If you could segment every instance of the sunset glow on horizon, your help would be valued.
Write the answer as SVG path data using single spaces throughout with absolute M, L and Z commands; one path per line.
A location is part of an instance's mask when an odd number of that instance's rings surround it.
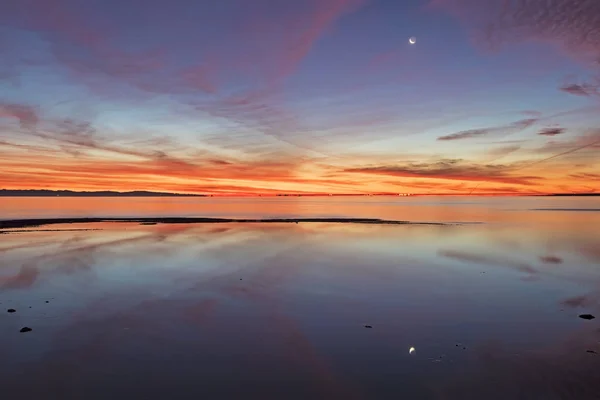
M 597 36 L 600 14 L 594 1 L 573 9 L 549 2 L 514 1 L 507 11 L 502 0 L 308 0 L 286 1 L 258 0 L 155 0 L 4 0 L 0 20 L 0 189 L 37 189 L 91 191 L 143 191 L 229 195 L 416 193 L 420 194 L 499 194 L 600 193 L 600 43 Z

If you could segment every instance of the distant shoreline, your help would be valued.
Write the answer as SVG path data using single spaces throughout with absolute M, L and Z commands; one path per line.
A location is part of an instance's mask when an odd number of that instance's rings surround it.
M 363 194 L 341 193 L 334 194 L 318 193 L 285 193 L 263 194 L 227 194 L 223 193 L 207 194 L 174 193 L 164 192 L 140 191 L 121 192 L 113 191 L 85 191 L 81 192 L 68 190 L 44 190 L 28 189 L 22 190 L 0 189 L 0 197 L 115 197 L 203 197 L 214 197 L 218 198 L 225 197 L 256 198 L 263 197 L 267 198 L 278 197 L 420 197 L 425 196 L 429 197 L 442 196 L 469 197 L 589 197 L 600 196 L 600 193 L 572 193 L 526 194 L 496 193 L 497 194 L 480 193 L 473 195 L 468 194 L 446 193 L 408 193 L 404 194 L 390 193 L 379 193 Z
M 200 194 L 186 194 L 161 192 L 139 191 L 122 192 L 110 191 L 79 192 L 67 190 L 61 190 L 57 191 L 49 190 L 16 190 L 0 189 L 0 197 L 206 197 L 206 195 Z
M 208 218 L 166 217 L 161 218 L 143 217 L 138 218 L 57 218 L 0 220 L 0 233 L 4 230 L 34 227 L 57 224 L 99 223 L 104 222 L 136 222 L 144 225 L 165 224 L 183 224 L 206 223 L 312 223 L 340 223 L 363 224 L 386 225 L 432 225 L 437 226 L 462 225 L 457 223 L 423 222 L 416 222 L 392 220 L 353 218 L 308 218 L 250 219 Z
M 541 195 L 539 196 L 561 197 L 589 197 L 600 196 L 600 193 L 586 193 L 582 194 L 556 194 Z

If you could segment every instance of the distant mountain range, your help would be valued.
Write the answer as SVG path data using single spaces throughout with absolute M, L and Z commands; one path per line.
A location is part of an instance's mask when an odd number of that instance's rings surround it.
M 2 189 L 0 192 L 0 197 L 58 197 L 56 196 L 63 197 L 203 197 L 206 195 L 169 193 L 161 192 L 139 191 L 124 192 L 106 191 L 81 192 L 66 190 L 12 190 Z

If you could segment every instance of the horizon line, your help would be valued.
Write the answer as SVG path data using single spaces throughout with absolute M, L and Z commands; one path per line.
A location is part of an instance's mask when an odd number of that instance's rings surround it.
M 248 192 L 227 193 L 215 192 L 196 193 L 184 192 L 167 192 L 147 190 L 118 191 L 114 190 L 86 190 L 80 191 L 69 189 L 8 189 L 4 188 L 0 190 L 0 197 L 48 197 L 47 194 L 56 194 L 57 197 L 77 197 L 81 195 L 85 195 L 97 197 L 115 197 L 124 196 L 137 197 L 132 194 L 139 194 L 139 197 L 165 197 L 172 196 L 176 197 L 180 196 L 199 197 L 324 197 L 357 196 L 365 197 L 374 196 L 412 197 L 417 196 L 503 196 L 501 197 L 512 196 L 518 197 L 525 196 L 581 196 L 600 195 L 600 193 L 590 192 L 538 193 L 540 192 L 522 193 L 507 192 L 505 193 L 492 193 L 478 192 L 477 194 L 465 193 L 439 193 L 383 192 L 361 193 L 338 193 L 316 192 L 286 192 L 270 193 Z M 38 195 L 30 192 L 38 192 Z M 7 195 L 6 192 L 13 192 Z

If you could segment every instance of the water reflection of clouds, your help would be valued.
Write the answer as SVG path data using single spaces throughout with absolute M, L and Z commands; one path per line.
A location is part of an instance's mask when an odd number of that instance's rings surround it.
M 580 236 L 540 229 L 530 236 L 507 226 L 496 231 L 488 226 L 391 226 L 316 224 L 162 224 L 147 226 L 132 223 L 104 223 L 101 231 L 77 232 L 35 232 L 4 235 L 0 250 L 0 303 L 8 306 L 16 302 L 20 322 L 32 325 L 39 342 L 28 350 L 40 361 L 26 364 L 28 380 L 58 385 L 71 375 L 76 385 L 83 385 L 93 372 L 113 383 L 117 380 L 101 370 L 116 363 L 114 370 L 127 376 L 135 367 L 150 374 L 160 371 L 172 385 L 194 369 L 221 377 L 259 379 L 274 371 L 284 381 L 294 374 L 315 386 L 315 394 L 348 397 L 352 394 L 364 394 L 361 377 L 377 387 L 375 376 L 422 367 L 424 381 L 430 368 L 423 357 L 437 357 L 460 340 L 485 358 L 477 343 L 496 338 L 523 356 L 524 343 L 549 345 L 579 328 L 585 344 L 592 334 L 564 309 L 578 311 L 597 308 L 596 284 L 600 279 L 592 258 L 578 252 L 596 239 L 588 237 L 584 243 L 577 241 Z M 17 322 L 0 320 L 5 346 L 13 347 L 2 352 L 9 367 L 21 361 Z M 509 369 L 547 363 L 532 356 L 531 361 L 503 360 L 483 365 L 487 372 L 499 370 L 506 379 L 513 379 Z M 459 393 L 490 378 L 486 375 L 465 384 L 452 375 L 453 386 L 445 393 Z M 159 367 L 161 357 L 177 361 L 176 374 Z M 46 296 L 55 298 L 42 312 L 37 302 Z M 419 349 L 410 361 L 402 359 L 411 345 Z M 518 277 L 542 276 L 536 283 L 521 282 Z M 563 247 L 547 249 L 548 240 L 559 240 Z M 554 376 L 549 366 L 539 376 Z M 141 358 L 159 364 L 144 367 Z M 506 357 L 499 346 L 493 357 Z M 457 352 L 454 359 L 457 364 L 464 362 Z M 81 371 L 77 365 L 96 365 Z M 372 324 L 372 330 L 362 328 L 365 323 Z M 574 345 L 578 354 L 586 350 Z M 509 246 L 516 240 L 522 246 Z

